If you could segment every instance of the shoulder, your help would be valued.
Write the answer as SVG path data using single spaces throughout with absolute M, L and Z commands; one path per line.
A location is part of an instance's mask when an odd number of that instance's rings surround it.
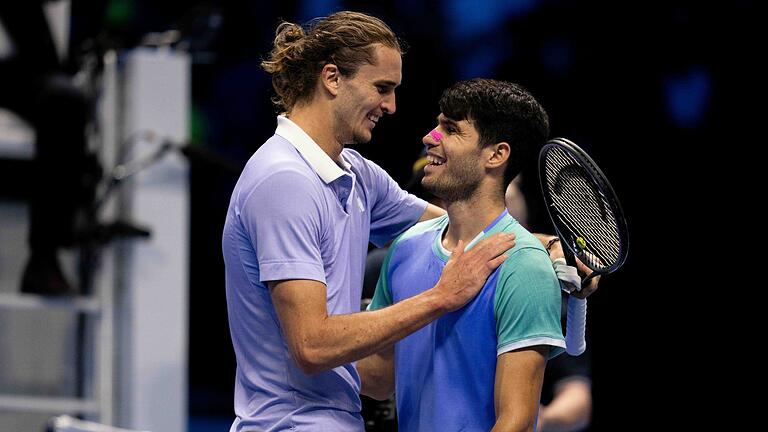
M 404 232 L 393 241 L 393 246 L 419 237 L 424 234 L 436 231 L 442 230 L 448 222 L 448 215 L 444 215 L 439 217 L 417 223 L 413 226 Z
M 268 177 L 276 173 L 285 172 L 294 172 L 299 173 L 307 177 L 311 177 L 314 172 L 293 145 L 285 139 L 275 134 L 268 140 L 251 156 L 244 169 L 243 173 L 253 177 Z
M 389 268 L 389 264 L 394 257 L 397 257 L 395 261 L 399 263 L 410 260 L 416 255 L 422 254 L 432 249 L 429 242 L 434 239 L 434 233 L 442 230 L 448 222 L 447 215 L 418 223 L 413 226 L 395 238 L 389 248 L 385 264 L 385 268 Z
M 235 188 L 235 194 L 234 199 L 239 206 L 244 206 L 246 201 L 256 199 L 263 203 L 273 201 L 277 203 L 285 203 L 293 199 L 305 202 L 314 197 L 321 199 L 323 192 L 322 182 L 317 175 L 292 145 L 283 138 L 275 135 L 263 144 L 251 157 L 244 168 Z
M 540 250 L 546 252 L 545 248 L 538 239 L 534 235 L 515 219 L 511 215 L 507 215 L 502 221 L 501 229 L 502 231 L 515 234 L 515 241 L 516 247 L 512 249 L 522 249 L 531 248 Z
M 549 285 L 558 285 L 556 276 L 549 255 L 544 247 L 536 237 L 511 217 L 503 227 L 503 231 L 515 234 L 515 246 L 506 252 L 509 258 L 500 266 L 500 281 L 512 279 L 526 279 L 524 280 L 536 279 Z
M 364 180 L 372 181 L 384 177 L 388 178 L 389 176 L 384 169 L 374 162 L 364 157 L 358 152 L 348 148 L 342 150 L 342 156 L 351 166 L 353 171 L 358 175 L 363 176 Z
M 500 267 L 501 276 L 506 277 L 514 276 L 515 278 L 519 278 L 524 275 L 534 276 L 536 275 L 545 276 L 555 281 L 557 280 L 551 261 L 545 249 L 539 245 L 532 245 L 528 246 L 517 243 L 507 254 L 509 257 Z
M 266 181 L 272 183 L 281 183 L 295 181 L 306 183 L 320 183 L 317 175 L 296 150 L 287 140 L 275 134 L 261 146 L 251 157 L 244 168 L 238 183 L 240 187 L 257 186 Z
M 542 259 L 551 267 L 551 262 L 548 254 L 545 248 L 536 237 L 513 218 L 510 216 L 508 220 L 505 220 L 501 231 L 514 234 L 515 236 L 515 246 L 506 253 L 511 258 L 520 259 L 524 258 L 533 259 Z

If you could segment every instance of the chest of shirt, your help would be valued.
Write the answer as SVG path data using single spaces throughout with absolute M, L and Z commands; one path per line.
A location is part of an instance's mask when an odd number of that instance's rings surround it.
M 438 233 L 430 233 L 431 240 L 427 243 L 420 241 L 408 241 L 399 243 L 390 260 L 387 270 L 387 274 L 393 302 L 396 303 L 421 293 L 435 286 L 438 282 L 446 263 L 436 255 L 430 246 Z M 438 334 L 444 332 L 448 334 L 455 331 L 464 332 L 470 335 L 479 332 L 485 333 L 495 338 L 495 322 L 494 305 L 497 279 L 499 274 L 498 270 L 490 276 L 477 296 L 466 305 L 459 309 L 443 316 L 429 325 L 437 330 Z
M 321 214 L 321 226 L 322 226 L 320 242 L 322 254 L 326 263 L 331 264 L 338 259 L 349 259 L 348 253 L 352 252 L 356 254 L 362 249 L 367 250 L 371 220 L 365 188 L 351 176 L 344 176 L 331 183 L 323 186 L 325 207 Z

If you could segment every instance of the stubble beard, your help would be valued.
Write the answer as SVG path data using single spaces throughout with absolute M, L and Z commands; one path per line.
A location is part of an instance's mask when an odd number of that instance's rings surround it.
M 422 186 L 429 192 L 448 203 L 452 203 L 469 200 L 475 193 L 480 186 L 481 176 L 473 172 L 469 166 L 463 166 L 449 177 L 445 178 L 447 173 L 443 173 L 443 178 L 438 178 L 433 182 L 429 182 L 426 176 L 422 181 Z

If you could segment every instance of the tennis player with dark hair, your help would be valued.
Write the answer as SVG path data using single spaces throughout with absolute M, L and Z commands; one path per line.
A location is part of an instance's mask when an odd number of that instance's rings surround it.
M 273 50 L 262 66 L 271 75 L 281 111 L 275 134 L 260 147 L 248 162 L 232 194 L 222 238 L 230 330 L 237 361 L 235 388 L 235 419 L 230 431 L 360 431 L 364 429 L 359 395 L 360 378 L 352 361 L 374 354 L 439 317 L 463 306 L 482 288 L 489 274 L 507 258 L 502 253 L 514 245 L 513 235 L 499 234 L 464 253 L 461 242 L 454 246 L 452 257 L 432 286 L 390 308 L 359 313 L 364 266 L 368 242 L 383 245 L 420 220 L 430 219 L 443 214 L 442 210 L 402 191 L 382 169 L 345 145 L 370 141 L 373 128 L 383 117 L 396 111 L 395 89 L 401 82 L 401 47 L 388 25 L 373 17 L 355 12 L 340 12 L 302 26 L 284 22 L 278 27 Z
M 517 244 L 507 252 L 508 259 L 493 272 L 478 295 L 465 306 L 434 321 L 383 351 L 358 362 L 363 394 L 380 399 L 395 393 L 400 431 L 443 431 L 534 430 L 546 362 L 563 351 L 565 345 L 560 322 L 560 286 L 548 253 L 539 240 L 510 215 L 505 207 L 504 194 L 507 185 L 519 172 L 526 159 L 535 157 L 549 134 L 548 116 L 542 106 L 524 89 L 513 83 L 484 79 L 457 82 L 441 96 L 437 128 L 424 137 L 429 163 L 424 170 L 423 186 L 446 203 L 447 215 L 417 224 L 398 237 L 390 248 L 369 310 L 387 310 L 420 295 L 436 283 L 457 250 L 465 244 L 470 252 L 478 241 L 499 232 L 515 234 Z

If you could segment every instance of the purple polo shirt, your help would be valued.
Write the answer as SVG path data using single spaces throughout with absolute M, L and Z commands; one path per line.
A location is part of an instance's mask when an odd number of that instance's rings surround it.
M 404 192 L 379 166 L 352 150 L 344 149 L 337 165 L 299 126 L 280 115 L 275 135 L 257 150 L 248 162 L 233 191 L 223 232 L 222 245 L 226 276 L 226 293 L 231 337 L 237 360 L 235 391 L 235 420 L 230 431 L 360 431 L 364 430 L 359 396 L 360 380 L 353 363 L 312 375 L 304 374 L 292 359 L 269 292 L 267 281 L 290 279 L 310 279 L 327 285 L 327 311 L 332 315 L 359 312 L 365 259 L 369 240 L 380 247 L 414 224 L 425 210 L 426 202 Z

